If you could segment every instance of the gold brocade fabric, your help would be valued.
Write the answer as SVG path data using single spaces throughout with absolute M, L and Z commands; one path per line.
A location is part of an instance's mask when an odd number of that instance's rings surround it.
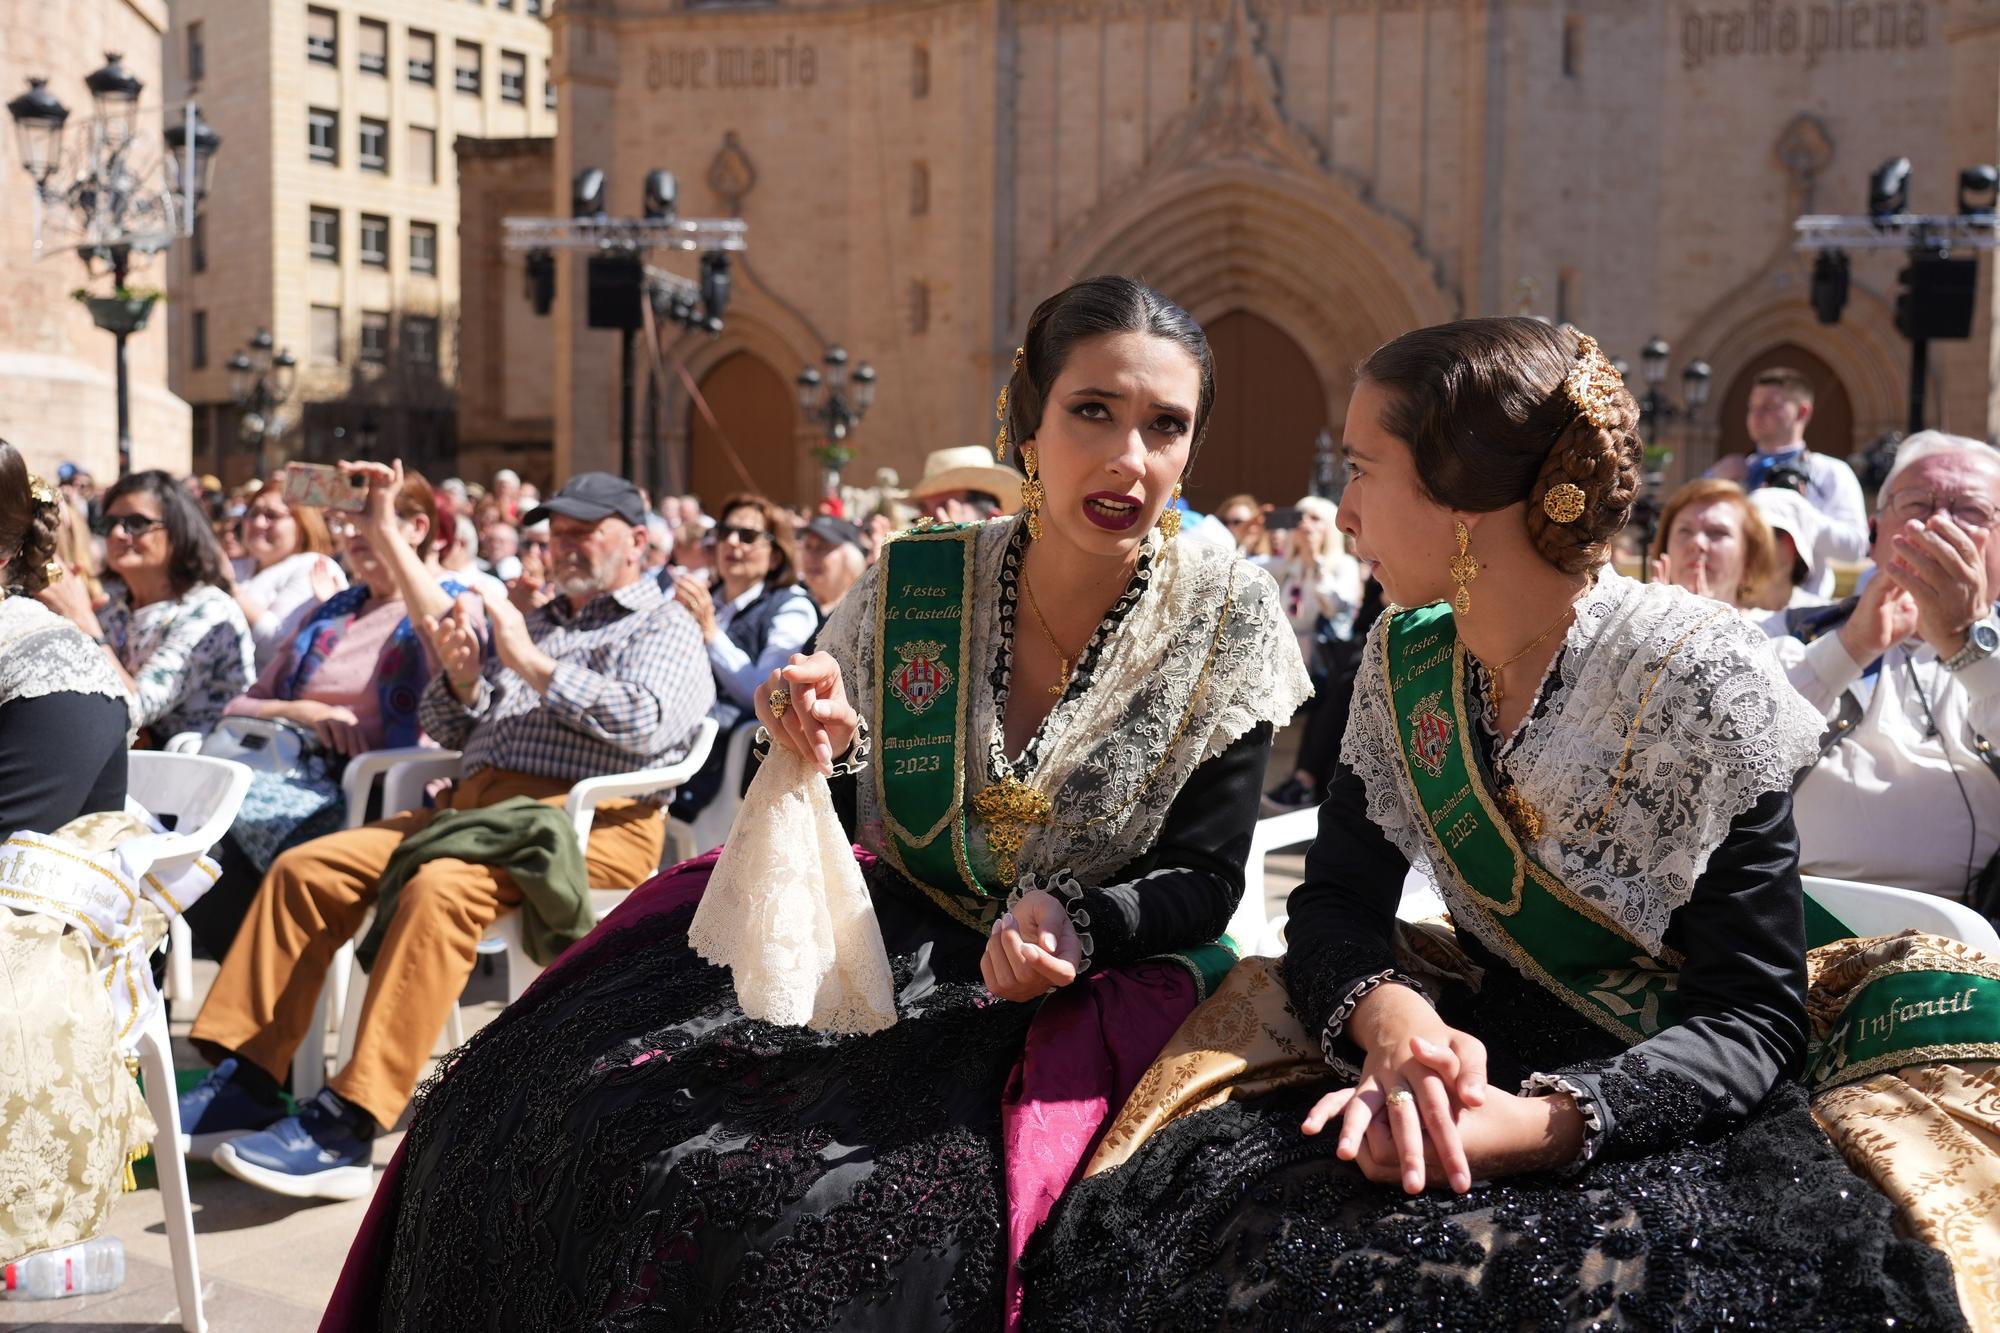
M 82 935 L 52 916 L 0 907 L 0 1264 L 43 1249 L 76 1243 L 98 1234 L 124 1181 L 128 1157 L 150 1144 L 156 1129 L 143 1095 L 116 1047 L 114 1014 L 96 958 Z M 142 828 L 120 814 L 85 817 L 56 834 L 81 850 L 101 851 Z M 143 900 L 134 911 L 151 944 L 167 922 Z
M 2000 1333 L 2000 1060 L 1914 1065 L 1821 1093 L 1812 1102 L 1815 1117 L 1854 1168 L 1894 1201 L 1906 1230 L 1950 1257 L 1963 1311 L 1977 1333 Z M 1957 941 L 1911 933 L 1896 937 L 1843 941 L 1811 952 L 1808 1005 L 1816 1038 L 1824 1036 L 1843 1003 L 1864 978 L 1886 965 L 1989 971 L 1995 960 Z

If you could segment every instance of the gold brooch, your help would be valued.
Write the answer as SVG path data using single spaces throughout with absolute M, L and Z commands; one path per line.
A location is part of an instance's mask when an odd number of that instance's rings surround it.
M 60 561 L 50 560 L 44 565 L 45 584 L 53 585 L 68 575 L 68 570 Z
M 1510 780 L 1500 788 L 1498 798 L 1508 821 L 1522 841 L 1531 844 L 1539 841 L 1543 830 L 1543 817 L 1537 808 L 1523 796 Z
M 1000 782 L 981 791 L 973 799 L 974 811 L 986 826 L 987 845 L 994 858 L 1001 882 L 1011 885 L 1016 877 L 1018 855 L 1026 841 L 1028 829 L 1050 823 L 1052 807 L 1048 797 L 1009 773 Z
M 1594 338 L 1579 333 L 1577 357 L 1564 382 L 1565 394 L 1594 426 L 1606 430 L 1617 429 L 1622 416 L 1618 400 L 1625 391 L 1623 379 L 1604 356 Z
M 1565 482 L 1550 488 L 1545 492 L 1542 503 L 1543 510 L 1549 519 L 1558 524 L 1573 523 L 1582 517 L 1586 506 L 1586 497 L 1582 489 L 1573 483 Z

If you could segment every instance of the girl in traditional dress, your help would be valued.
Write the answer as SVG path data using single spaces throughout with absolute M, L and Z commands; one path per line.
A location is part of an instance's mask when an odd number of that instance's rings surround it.
M 1636 406 L 1592 339 L 1529 319 L 1483 319 L 1413 332 L 1381 348 L 1363 365 L 1347 417 L 1342 527 L 1396 605 L 1369 634 L 1343 749 L 1291 915 L 1282 968 L 1249 960 L 1168 1044 L 1027 1263 L 1028 1324 L 1033 1329 L 1960 1327 L 1949 1266 L 1939 1252 L 1898 1234 L 1887 1198 L 1852 1171 L 1814 1123 L 1798 1079 L 1809 1057 L 1806 942 L 1843 933 L 1801 895 L 1789 791 L 1822 729 L 1735 609 L 1667 584 L 1639 584 L 1605 567 L 1606 545 L 1627 521 L 1640 474 Z M 1399 922 L 1399 896 L 1413 864 L 1432 879 L 1450 910 L 1450 926 Z M 1807 1072 L 1820 1088 L 1869 1072 L 1830 1040 Z
M 1291 715 L 1308 688 L 1270 576 L 1227 551 L 1174 540 L 1174 500 L 1209 417 L 1213 373 L 1204 335 L 1178 306 L 1127 279 L 1098 277 L 1053 296 L 1035 311 L 1002 400 L 1000 453 L 1015 451 L 1029 480 L 1023 514 L 982 524 L 929 526 L 897 537 L 820 633 L 818 652 L 775 671 L 754 700 L 776 743 L 816 763 L 856 844 L 894 979 L 894 1025 L 849 1037 L 746 1019 L 728 974 L 691 951 L 688 929 L 714 860 L 681 865 L 635 893 L 598 931 L 461 1051 L 429 1090 L 351 1257 L 330 1325 L 434 1330 L 577 1326 L 687 1329 L 1000 1328 L 1010 1317 L 1012 1261 L 1164 1039 L 1233 960 L 1222 934 L 1237 902 L 1273 726 Z M 736 824 L 763 817 L 754 798 Z

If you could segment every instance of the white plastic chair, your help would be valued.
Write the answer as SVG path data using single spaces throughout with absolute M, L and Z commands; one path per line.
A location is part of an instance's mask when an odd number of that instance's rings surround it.
M 596 810 L 604 800 L 669 791 L 689 781 L 705 762 L 719 730 L 713 718 L 702 719 L 686 757 L 675 765 L 584 779 L 570 788 L 564 807 L 578 838 L 579 851 L 586 853 Z M 458 751 L 425 751 L 390 767 L 383 778 L 383 816 L 420 807 L 424 790 L 431 782 L 457 776 L 461 761 Z M 504 912 L 487 930 L 478 950 L 483 954 L 506 954 L 508 966 L 508 1003 L 516 1001 L 542 969 L 526 954 L 519 909 Z M 367 976 L 357 962 L 352 939 L 337 950 L 328 974 L 330 987 L 336 977 L 344 979 L 337 1052 L 352 1050 L 366 996 Z M 304 1100 L 325 1084 L 326 1054 L 321 1020 L 327 996 L 323 989 L 320 1007 L 292 1066 L 292 1094 Z M 592 890 L 592 906 L 600 917 L 616 906 L 627 889 Z M 463 1018 L 456 1005 L 448 1016 L 445 1036 L 455 1048 L 464 1041 Z
M 737 727 L 729 737 L 720 786 L 712 800 L 690 822 L 670 817 L 667 822 L 667 839 L 672 863 L 702 855 L 723 845 L 742 800 L 743 788 L 757 729 L 754 724 Z
M 1953 938 L 2000 958 L 2000 935 L 1988 920 L 1968 906 L 1934 895 L 1890 886 L 1803 875 L 1801 884 L 1822 906 L 1861 936 L 1891 935 L 1908 929 Z
M 175 829 L 158 838 L 151 873 L 178 874 L 211 849 L 232 824 L 251 781 L 251 772 L 239 763 L 187 753 L 137 751 L 128 755 L 128 798 L 157 819 L 174 815 Z M 178 1116 L 178 1093 L 165 1007 L 159 1007 L 140 1035 L 136 1050 L 144 1074 L 145 1094 L 157 1126 L 153 1145 L 183 1330 L 204 1333 L 208 1326 L 203 1309 L 191 1205 Z M 179 942 L 186 940 L 185 924 L 176 915 L 169 926 Z M 183 996 L 192 992 L 189 978 L 172 976 Z
M 1282 928 L 1285 916 L 1270 917 L 1266 902 L 1266 856 L 1288 847 L 1310 843 L 1317 834 L 1319 811 L 1317 805 L 1257 820 L 1245 866 L 1245 883 L 1243 895 L 1227 929 L 1229 934 L 1251 955 L 1277 956 L 1283 952 Z

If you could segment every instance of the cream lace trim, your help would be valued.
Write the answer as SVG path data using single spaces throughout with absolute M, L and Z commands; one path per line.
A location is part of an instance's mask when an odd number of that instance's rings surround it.
M 1194 768 L 1264 721 L 1281 727 L 1311 692 L 1294 637 L 1280 612 L 1276 586 L 1266 572 L 1222 549 L 1180 541 L 1158 544 L 1147 588 L 1101 651 L 1089 688 L 1060 701 L 1045 722 L 1032 784 L 1050 795 L 1058 824 L 1031 830 L 1017 861 L 1019 870 L 1043 874 L 1065 868 L 1086 888 L 1099 887 L 1156 840 L 1172 802 Z M 1002 726 L 988 672 L 998 647 L 1001 562 L 1016 519 L 989 522 L 978 532 L 969 655 L 962 684 L 971 691 L 965 756 L 967 800 L 993 783 L 988 746 Z M 874 705 L 874 604 L 879 592 L 879 563 L 843 602 L 821 631 L 819 646 L 840 661 L 850 699 L 865 716 Z M 1225 600 L 1232 607 L 1184 738 L 1152 784 L 1140 790 L 1177 726 L 1200 676 Z M 859 783 L 860 837 L 871 849 L 882 847 L 881 816 L 873 782 Z M 991 882 L 992 864 L 976 819 L 970 840 L 975 867 Z M 1085 826 L 1088 820 L 1122 810 L 1116 817 Z
M 1505 765 L 1520 790 L 1544 815 L 1545 833 L 1531 851 L 1578 895 L 1594 902 L 1646 949 L 1659 951 L 1672 913 L 1684 904 L 1731 824 L 1762 796 L 1789 788 L 1799 770 L 1814 760 L 1823 720 L 1790 686 L 1767 655 L 1763 637 L 1737 614 L 1715 614 L 1723 605 L 1664 584 L 1640 584 L 1606 569 L 1580 602 L 1560 659 L 1562 690 L 1549 714 L 1532 722 Z M 1449 904 L 1465 891 L 1429 848 L 1400 759 L 1380 663 L 1387 617 L 1370 632 L 1341 756 L 1366 784 L 1369 814 L 1410 861 L 1429 874 Z M 1497 949 L 1476 914 L 1460 913 L 1455 921 Z M 1651 694 L 1634 730 L 1634 712 L 1650 686 Z M 1629 769 L 1614 796 L 1612 788 L 1622 767 Z
M 30 597 L 12 596 L 0 600 L 0 703 L 66 692 L 103 695 L 124 702 L 129 694 L 100 648 L 69 622 Z

